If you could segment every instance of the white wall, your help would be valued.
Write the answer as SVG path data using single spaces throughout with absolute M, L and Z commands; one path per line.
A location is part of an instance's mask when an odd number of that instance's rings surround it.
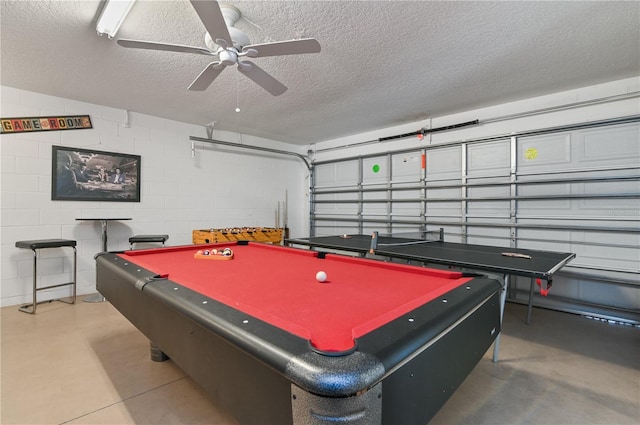
M 197 143 L 193 159 L 189 136 L 206 137 L 206 129 L 202 127 L 119 110 L 1 86 L 1 117 L 90 114 L 94 129 L 87 130 L 10 134 L 0 135 L 0 180 L 1 192 L 0 247 L 1 271 L 0 306 L 30 302 L 32 282 L 32 251 L 15 248 L 15 241 L 51 238 L 75 239 L 78 244 L 78 294 L 95 293 L 95 264 L 93 256 L 101 250 L 100 226 L 99 222 L 77 222 L 76 217 L 131 217 L 132 221 L 112 222 L 109 226 L 109 250 L 128 250 L 128 237 L 134 234 L 169 234 L 168 245 L 191 244 L 192 230 L 236 226 L 275 226 L 275 212 L 279 202 L 284 203 L 286 191 L 288 198 L 288 224 L 292 236 L 308 235 L 308 169 L 298 158 Z M 82 148 L 141 155 L 141 203 L 51 201 L 51 154 L 53 145 Z M 71 278 L 71 249 L 47 249 L 39 251 L 39 287 L 66 282 Z M 300 147 L 234 133 L 214 131 L 213 139 L 305 153 Z M 70 291 L 68 287 L 55 290 L 55 296 L 67 296 Z M 39 297 L 46 298 L 52 295 L 42 293 Z
M 323 142 L 309 148 L 315 152 L 314 161 L 325 161 L 347 157 L 392 151 L 492 136 L 509 134 L 515 132 L 618 117 L 630 115 L 640 114 L 640 101 L 637 95 L 628 99 L 588 106 L 576 107 L 536 114 L 529 116 L 490 122 L 488 121 L 496 118 L 525 113 L 611 97 L 640 92 L 640 77 L 635 77 L 518 101 L 475 110 L 471 110 L 403 125 L 379 129 Z M 418 131 L 422 128 L 437 128 L 471 121 L 478 119 L 480 124 L 454 130 L 427 134 L 423 140 L 413 137 L 378 143 L 365 143 L 382 138 Z

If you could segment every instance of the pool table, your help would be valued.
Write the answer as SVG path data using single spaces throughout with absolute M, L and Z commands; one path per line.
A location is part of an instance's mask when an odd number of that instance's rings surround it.
M 204 388 L 211 397 L 234 414 L 242 424 L 426 424 L 474 368 L 500 332 L 500 283 L 482 276 L 251 242 L 241 242 L 183 246 L 98 254 L 97 258 L 97 290 L 150 340 L 153 360 L 171 359 Z M 230 248 L 234 257 L 225 259 L 196 255 L 197 251 Z M 323 283 L 316 279 L 317 271 L 324 271 L 328 277 Z

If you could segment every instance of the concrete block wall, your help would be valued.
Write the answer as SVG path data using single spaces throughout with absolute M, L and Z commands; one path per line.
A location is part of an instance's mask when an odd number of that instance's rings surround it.
M 0 135 L 0 172 L 1 204 L 0 227 L 0 306 L 16 305 L 30 300 L 32 280 L 32 252 L 14 247 L 16 240 L 55 238 L 75 239 L 78 243 L 78 294 L 95 293 L 95 264 L 93 256 L 102 250 L 100 222 L 79 222 L 75 218 L 98 217 L 131 217 L 130 221 L 110 222 L 108 233 L 108 250 L 128 250 L 128 237 L 135 234 L 169 234 L 169 245 L 190 244 L 193 229 L 239 226 L 275 226 L 276 209 L 288 196 L 288 225 L 293 236 L 308 234 L 308 169 L 297 158 L 228 147 L 219 147 L 200 142 L 196 143 L 193 153 L 189 136 L 208 137 L 204 127 L 168 120 L 108 107 L 49 96 L 2 86 L 1 93 L 1 117 L 19 117 L 57 115 L 91 115 L 93 129 Z M 51 154 L 53 145 L 141 155 L 141 202 L 51 201 Z M 69 281 L 71 274 L 71 249 L 48 249 L 40 250 L 39 286 Z M 305 153 L 300 147 L 269 140 L 214 130 L 213 139 Z M 54 294 L 42 294 L 38 297 L 66 296 L 70 288 L 58 288 Z

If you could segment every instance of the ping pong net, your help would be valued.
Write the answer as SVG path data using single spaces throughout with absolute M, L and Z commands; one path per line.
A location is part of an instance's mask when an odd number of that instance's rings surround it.
M 385 249 L 402 246 L 413 245 L 418 245 L 444 241 L 444 232 L 442 227 L 438 230 L 430 231 L 422 231 L 402 233 L 382 234 L 377 231 L 372 231 L 369 253 L 374 255 L 376 250 Z

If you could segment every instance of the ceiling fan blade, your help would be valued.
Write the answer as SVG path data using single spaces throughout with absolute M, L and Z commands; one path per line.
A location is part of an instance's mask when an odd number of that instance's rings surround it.
M 225 41 L 227 45 L 222 47 L 232 46 L 233 42 L 230 35 L 219 5 L 217 1 L 213 1 L 191 0 L 191 3 L 203 24 L 213 41 L 217 44 L 216 40 L 221 39 Z
M 199 54 L 212 56 L 216 54 L 204 48 L 190 46 L 171 44 L 152 42 L 135 40 L 125 39 L 118 39 L 117 43 L 121 46 L 128 48 L 146 49 L 151 50 L 167 51 Z
M 244 61 L 238 64 L 238 70 L 244 74 L 274 96 L 278 96 L 284 93 L 287 89 L 287 87 L 256 65 L 249 61 Z
M 258 54 L 250 57 L 262 57 L 314 53 L 318 53 L 321 51 L 321 47 L 317 40 L 310 38 L 306 39 L 302 39 L 276 42 L 260 44 L 250 45 L 243 48 L 243 52 L 252 49 L 258 52 Z
M 188 88 L 188 90 L 197 91 L 203 91 L 207 89 L 218 76 L 224 69 L 226 67 L 219 62 L 212 62 L 201 72 L 191 84 Z

